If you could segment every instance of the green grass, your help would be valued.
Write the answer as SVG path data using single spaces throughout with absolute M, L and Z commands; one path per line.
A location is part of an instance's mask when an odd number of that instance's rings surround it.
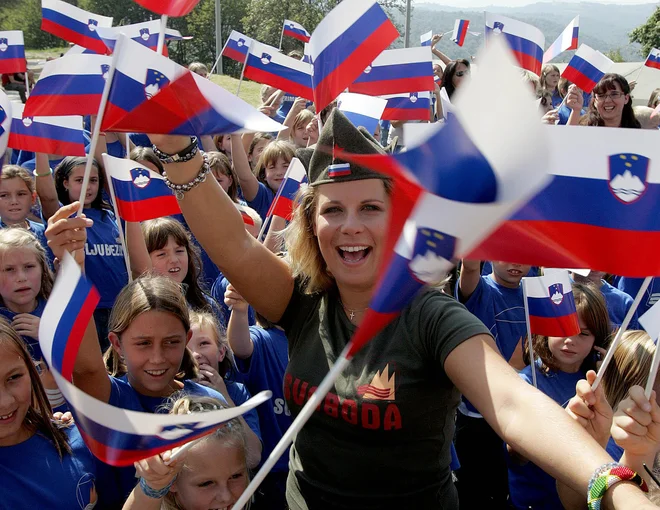
M 261 85 L 255 82 L 243 79 L 239 97 L 248 103 L 256 107 L 259 107 L 261 103 L 260 94 Z M 211 79 L 214 83 L 218 84 L 235 95 L 238 87 L 239 80 L 230 76 L 222 75 L 212 75 Z
M 28 60 L 44 60 L 49 57 L 55 58 L 68 51 L 69 47 L 67 45 L 66 47 L 35 50 L 26 49 L 26 56 Z

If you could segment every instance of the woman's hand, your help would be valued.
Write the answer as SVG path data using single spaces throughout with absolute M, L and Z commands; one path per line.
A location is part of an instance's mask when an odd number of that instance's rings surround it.
M 247 314 L 249 306 L 247 302 L 236 290 L 231 284 L 229 284 L 225 293 L 224 298 L 225 305 L 231 309 L 233 313 L 234 312 Z
M 612 425 L 613 412 L 605 396 L 602 385 L 599 385 L 594 392 L 591 388 L 596 378 L 596 373 L 592 370 L 587 373 L 587 379 L 579 381 L 576 386 L 576 394 L 569 402 L 566 408 L 567 413 L 585 428 L 589 433 L 604 449 L 607 444 L 610 436 L 610 429 Z
M 28 313 L 15 314 L 11 324 L 18 334 L 22 336 L 26 336 L 38 340 L 38 334 L 39 330 L 40 318 Z
M 643 388 L 639 386 L 632 386 L 629 391 L 628 397 L 620 402 L 615 415 L 611 430 L 612 437 L 618 445 L 624 449 L 627 455 L 643 456 L 653 454 L 660 449 L 660 408 L 657 403 L 655 392 L 652 392 L 650 399 L 646 399 Z
M 148 486 L 155 490 L 159 490 L 164 488 L 171 484 L 183 464 L 179 457 L 169 465 L 165 465 L 172 455 L 172 451 L 167 451 L 163 453 L 134 463 L 137 476 L 144 479 Z
M 93 226 L 93 221 L 83 216 L 71 217 L 79 209 L 79 202 L 76 201 L 59 209 L 48 221 L 48 226 L 45 233 L 49 247 L 58 260 L 63 260 L 64 253 L 68 251 L 80 266 L 84 266 L 84 249 L 87 238 L 86 229 Z
M 431 43 L 431 47 L 434 48 L 437 43 L 441 40 L 444 34 L 434 34 L 432 37 Z
M 559 109 L 552 109 L 543 115 L 541 122 L 545 124 L 555 125 L 559 119 L 558 110 Z
M 575 111 L 580 112 L 583 106 L 583 91 L 573 84 L 569 86 L 569 87 L 565 103 L 571 110 Z

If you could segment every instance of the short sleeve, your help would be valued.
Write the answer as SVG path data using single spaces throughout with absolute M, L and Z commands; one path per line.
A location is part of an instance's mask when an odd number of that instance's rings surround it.
M 253 200 L 248 201 L 248 205 L 252 208 L 257 211 L 261 218 L 265 221 L 268 211 L 272 202 L 274 198 L 274 193 L 263 183 L 259 181 L 259 185 L 257 193 Z
M 290 300 L 284 313 L 277 324 L 284 329 L 289 343 L 289 350 L 295 344 L 301 328 L 312 316 L 314 312 L 318 307 L 318 303 L 321 298 L 321 294 L 308 295 L 302 292 L 302 281 L 299 277 L 294 283 L 294 289 Z

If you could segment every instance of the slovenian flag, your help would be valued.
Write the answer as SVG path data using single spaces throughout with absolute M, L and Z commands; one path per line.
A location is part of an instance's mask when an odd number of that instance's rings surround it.
M 85 156 L 85 146 L 86 142 L 83 132 L 82 116 L 23 117 L 24 105 L 16 103 L 13 107 L 13 115 L 8 145 L 12 149 L 66 156 Z
M 423 286 L 441 282 L 457 259 L 474 248 L 497 226 L 547 182 L 546 169 L 535 167 L 540 155 L 547 156 L 547 142 L 532 101 L 521 101 L 520 97 L 532 96 L 520 79 L 506 45 L 496 41 L 480 56 L 481 70 L 466 87 L 457 101 L 456 115 L 450 115 L 445 124 L 410 124 L 415 130 L 405 130 L 408 151 L 391 156 L 359 156 L 334 153 L 337 157 L 371 167 L 394 177 L 390 231 L 383 253 L 394 253 L 385 261 L 374 296 L 358 330 L 353 338 L 349 358 L 400 312 Z M 438 147 L 461 147 L 458 151 L 437 151 Z M 494 115 L 487 119 L 482 114 L 488 108 Z M 494 103 L 490 100 L 494 95 L 500 99 Z
M 498 36 L 502 35 L 505 38 L 518 62 L 519 67 L 540 75 L 541 71 L 545 38 L 543 34 L 538 28 L 526 23 L 496 14 L 486 13 L 486 31 L 487 41 L 491 40 L 493 36 Z
M 115 52 L 116 64 L 101 127 L 104 131 L 197 135 L 225 134 L 245 131 L 270 132 L 282 130 L 282 126 L 225 89 L 177 64 L 169 59 L 121 35 Z
M 569 63 L 562 73 L 561 76 L 581 89 L 586 93 L 591 93 L 593 89 L 602 78 L 610 69 L 614 62 L 598 51 L 593 49 L 585 44 L 581 44 Z
M 576 16 L 553 43 L 545 52 L 543 58 L 543 63 L 549 62 L 563 52 L 569 50 L 576 50 L 578 47 L 579 25 L 579 16 Z
M 23 114 L 30 117 L 39 116 L 93 115 L 98 113 L 99 105 L 105 83 L 110 67 L 112 57 L 103 55 L 90 54 L 66 55 L 53 61 L 46 62 L 39 79 L 30 94 Z
M 261 392 L 240 406 L 214 411 L 181 415 L 157 414 L 132 411 L 116 407 L 96 399 L 80 390 L 71 383 L 74 365 L 85 332 L 99 299 L 99 293 L 82 274 L 81 269 L 69 254 L 65 253 L 57 279 L 40 321 L 39 330 L 39 343 L 45 359 L 57 384 L 68 404 L 83 439 L 90 450 L 101 461 L 116 467 L 130 466 L 136 461 L 153 456 L 213 432 L 221 424 L 245 413 L 270 398 L 271 392 Z
M 387 103 L 380 119 L 387 120 L 413 120 L 430 121 L 430 92 L 426 91 L 420 92 L 414 92 L 380 96 L 387 101 Z
M 343 93 L 338 98 L 337 103 L 337 107 L 356 127 L 363 126 L 369 133 L 374 134 L 387 104 L 387 100 L 383 98 L 351 93 Z
M 400 35 L 376 0 L 343 0 L 319 23 L 310 40 L 310 46 L 313 69 L 312 78 L 316 111 L 321 111 L 362 74 L 366 67 Z
M 95 30 L 99 27 L 112 27 L 113 18 L 91 13 L 61 0 L 42 0 L 42 18 L 41 29 L 65 40 L 92 50 L 103 55 L 107 51 L 106 47 Z
M 383 51 L 370 65 L 366 67 L 360 75 L 349 87 L 349 92 L 378 96 L 376 95 L 392 94 L 415 91 L 432 91 L 435 87 L 432 60 L 432 54 L 429 47 L 413 47 Z
M 107 28 L 101 27 L 97 28 L 97 33 L 107 48 L 106 53 L 112 53 L 120 33 L 122 33 L 132 40 L 141 44 L 156 52 L 161 25 L 160 19 L 140 23 Z M 184 39 L 180 32 L 174 29 L 166 28 L 165 39 L 167 41 Z M 163 45 L 163 54 L 167 56 L 167 46 Z
M 432 44 L 432 40 L 433 32 L 432 30 L 420 36 L 420 38 L 421 46 L 424 47 L 428 46 L 429 48 Z
M 170 17 L 179 17 L 184 16 L 191 12 L 200 0 L 135 0 L 137 4 L 151 11 L 161 15 L 166 15 Z
M 0 74 L 25 73 L 27 68 L 24 45 L 23 32 L 16 30 L 14 31 L 0 31 Z
M 301 25 L 297 22 L 285 19 L 283 26 L 283 35 L 291 37 L 299 40 L 304 43 L 308 43 L 311 37 L 307 30 Z
M 567 270 L 553 271 L 551 275 L 535 277 L 526 277 L 522 279 L 523 288 L 526 299 L 525 305 L 529 315 L 530 330 L 532 335 L 536 335 L 556 337 L 571 337 L 580 333 L 580 329 L 571 281 Z
M 248 56 L 250 46 L 253 40 L 241 33 L 234 30 L 233 29 L 222 50 L 222 55 L 243 64 Z
M 273 48 L 253 40 L 250 48 L 244 71 L 244 76 L 257 82 L 271 86 L 281 90 L 285 90 L 292 94 L 313 101 L 312 78 L 312 69 L 311 65 L 295 58 L 284 55 Z
M 469 24 L 469 20 L 461 19 L 457 19 L 455 22 L 454 28 L 452 33 L 451 40 L 456 43 L 459 47 L 463 46 L 466 35 L 468 31 Z
M 5 155 L 12 122 L 12 103 L 6 94 L 0 90 L 0 160 Z
M 119 216 L 126 221 L 135 222 L 140 222 L 181 213 L 176 197 L 167 186 L 163 177 L 157 173 L 134 161 L 124 158 L 118 158 L 103 154 L 103 160 L 110 183 L 112 196 L 116 203 Z
M 650 52 L 646 60 L 645 66 L 657 69 L 660 69 L 660 50 L 653 48 Z
M 295 198 L 301 186 L 308 181 L 304 167 L 298 158 L 293 158 L 290 163 L 283 180 L 271 205 L 266 216 L 275 216 L 283 218 L 289 222 L 292 218 L 295 205 L 296 205 Z

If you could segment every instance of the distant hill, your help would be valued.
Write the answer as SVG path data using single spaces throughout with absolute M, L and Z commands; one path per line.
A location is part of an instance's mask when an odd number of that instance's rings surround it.
M 411 23 L 411 45 L 418 45 L 420 35 L 431 30 L 435 32 L 449 32 L 437 47 L 453 58 L 467 58 L 471 55 L 475 55 L 483 41 L 484 23 L 484 10 L 497 13 L 529 23 L 542 30 L 546 38 L 546 49 L 576 15 L 580 14 L 580 41 L 602 52 L 619 49 L 625 61 L 642 61 L 645 57 L 640 54 L 640 46 L 629 42 L 628 35 L 633 29 L 644 23 L 657 7 L 653 4 L 627 5 L 588 3 L 541 2 L 521 7 L 462 8 L 435 4 L 415 3 Z M 461 49 L 449 40 L 456 18 L 470 19 L 470 30 L 482 33 L 478 37 L 468 34 L 464 45 Z M 569 61 L 572 52 L 566 52 L 557 61 Z M 404 23 L 403 16 L 397 14 L 394 19 L 401 27 Z M 401 37 L 394 46 L 400 47 L 404 45 Z

